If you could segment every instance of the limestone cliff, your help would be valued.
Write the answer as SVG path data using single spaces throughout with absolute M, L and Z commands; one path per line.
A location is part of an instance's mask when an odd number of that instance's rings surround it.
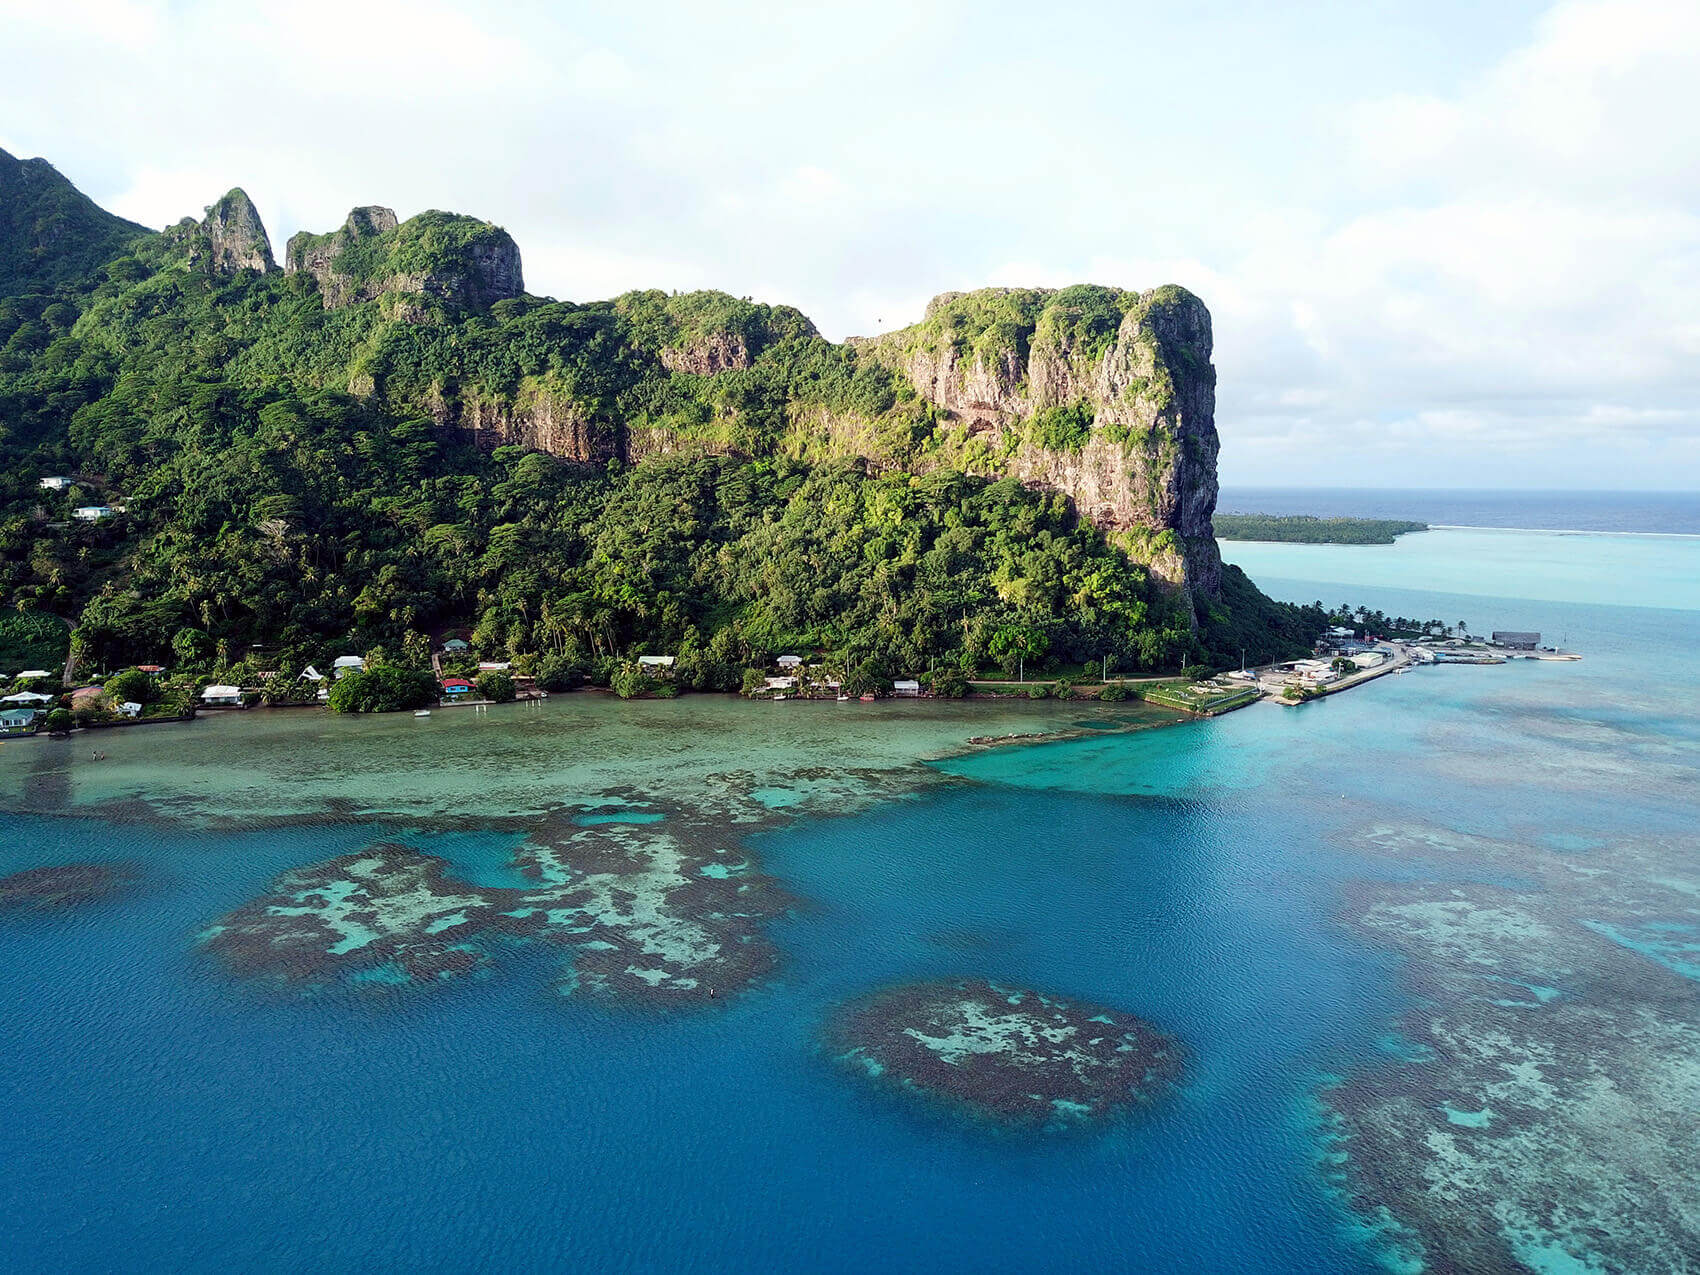
M 498 397 L 468 390 L 452 396 L 437 387 L 424 404 L 438 427 L 462 431 L 464 437 L 487 451 L 503 445 L 523 446 L 580 462 L 601 463 L 624 456 L 620 431 L 592 414 L 563 387 L 546 378 L 524 378 L 515 393 Z
M 326 309 L 336 309 L 389 294 L 427 298 L 457 310 L 485 310 L 495 302 L 523 295 L 523 275 L 518 247 L 505 230 L 477 219 L 432 210 L 400 223 L 391 209 L 370 206 L 353 209 L 342 227 L 326 236 L 301 232 L 290 239 L 286 251 L 286 271 L 310 273 L 317 282 Z M 415 319 L 427 317 L 427 307 L 403 301 L 400 316 Z
M 1057 291 L 1005 289 L 943 294 L 930 304 L 922 324 L 875 339 L 854 342 L 863 353 L 904 373 L 923 397 L 941 410 L 943 433 L 955 430 L 964 455 L 983 458 L 980 467 L 1067 494 L 1079 510 L 1170 583 L 1213 597 L 1220 589 L 1221 565 L 1213 530 L 1219 440 L 1215 426 L 1211 320 L 1202 301 L 1173 285 L 1138 294 L 1086 286 Z
M 234 188 L 208 209 L 206 217 L 189 237 L 190 264 L 206 268 L 215 274 L 231 275 L 245 269 L 266 273 L 276 268 L 268 235 L 254 204 L 241 188 Z

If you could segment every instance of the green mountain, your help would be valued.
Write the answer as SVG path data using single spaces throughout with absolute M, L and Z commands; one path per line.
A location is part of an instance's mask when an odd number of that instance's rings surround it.
M 20 160 L 0 149 L 0 296 L 37 292 L 86 277 L 94 269 L 122 253 L 129 242 L 146 232 L 145 228 L 105 212 L 74 187 L 44 159 Z
M 873 679 L 946 666 L 987 667 L 1015 651 L 1063 667 L 1111 655 L 1124 670 L 1283 652 L 1308 644 L 1323 617 L 1269 601 L 1218 556 L 1211 527 L 1217 445 L 1208 311 L 1183 289 L 992 290 L 939 297 L 918 326 L 874 340 L 828 343 L 801 312 L 713 293 L 640 292 L 580 305 L 526 294 L 518 248 L 503 229 L 467 216 L 358 208 L 331 234 L 293 236 L 279 269 L 258 212 L 240 189 L 162 233 L 145 233 L 98 210 L 45 164 L 5 160 L 33 193 L 34 236 L 7 233 L 0 254 L 0 575 L 11 604 L 64 615 L 90 661 L 230 659 L 261 643 L 268 663 L 305 662 L 332 648 L 419 650 L 424 634 L 464 628 L 479 647 L 607 676 L 612 661 L 637 652 L 678 652 L 688 684 L 727 688 L 777 650 L 822 649 Z M 114 510 L 89 523 L 67 515 L 83 504 Z M 39 487 L 46 474 L 76 479 L 66 494 Z

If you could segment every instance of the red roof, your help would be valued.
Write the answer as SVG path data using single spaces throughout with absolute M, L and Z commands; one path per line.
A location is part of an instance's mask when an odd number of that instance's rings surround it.
M 145 664 L 137 666 L 138 670 L 147 673 L 156 673 L 164 671 L 164 667 L 154 664 Z
M 472 683 L 466 679 L 458 678 L 448 678 L 443 680 L 442 685 L 445 690 L 468 690 L 472 689 Z

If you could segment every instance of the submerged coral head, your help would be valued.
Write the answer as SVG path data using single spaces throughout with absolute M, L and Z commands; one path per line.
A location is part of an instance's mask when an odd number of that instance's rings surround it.
M 1182 1050 L 1173 1038 L 1137 1017 L 1115 1010 L 976 979 L 900 984 L 846 1004 L 834 1015 L 823 1033 L 826 1047 L 854 1076 L 928 1099 L 1000 1128 L 1047 1133 L 1064 1132 L 1099 1125 L 1131 1106 L 1152 1101 L 1180 1080 Z

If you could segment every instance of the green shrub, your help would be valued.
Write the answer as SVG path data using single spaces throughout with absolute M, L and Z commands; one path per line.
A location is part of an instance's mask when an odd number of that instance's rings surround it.
M 1026 694 L 1027 698 L 1032 699 L 1044 699 L 1050 697 L 1051 693 L 1051 689 L 1048 685 L 1042 684 L 1034 684 L 1027 689 Z
M 516 697 L 516 688 L 513 678 L 505 671 L 491 670 L 479 674 L 475 681 L 476 690 L 482 698 L 498 703 L 512 702 Z
M 958 669 L 948 668 L 934 672 L 928 679 L 930 692 L 936 697 L 949 698 L 963 698 L 969 693 L 968 678 Z
M 1120 702 L 1128 700 L 1132 694 L 1126 686 L 1118 684 L 1110 684 L 1104 686 L 1099 692 L 1098 697 L 1101 701 L 1110 702 Z
M 1095 414 L 1090 403 L 1080 402 L 1072 405 L 1051 407 L 1038 412 L 1032 420 L 1032 436 L 1037 444 L 1049 450 L 1072 452 L 1081 451 L 1088 441 Z
M 536 660 L 535 680 L 539 688 L 547 692 L 560 692 L 569 690 L 584 682 L 584 669 L 579 662 L 567 656 L 547 653 Z
M 644 671 L 642 666 L 634 660 L 622 662 L 610 676 L 609 686 L 622 700 L 646 696 L 655 693 L 659 684 Z
M 47 730 L 51 732 L 66 731 L 72 728 L 73 722 L 72 714 L 64 708 L 55 708 L 47 714 L 44 725 Z
M 423 707 L 435 701 L 438 695 L 438 684 L 428 671 L 388 665 L 381 665 L 346 675 L 335 682 L 330 691 L 328 706 L 337 713 L 356 713 L 400 711 Z
M 150 702 L 155 696 L 156 688 L 152 678 L 138 669 L 126 669 L 112 676 L 105 684 L 105 688 L 118 704 L 127 701 L 144 704 Z

